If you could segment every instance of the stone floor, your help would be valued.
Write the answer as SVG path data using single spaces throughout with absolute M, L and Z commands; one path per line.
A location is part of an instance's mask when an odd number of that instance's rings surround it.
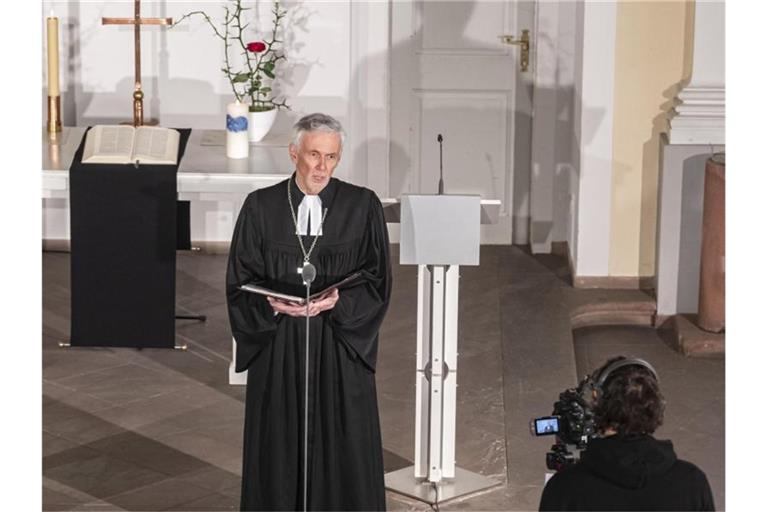
M 57 348 L 69 334 L 69 254 L 45 253 L 43 257 L 43 509 L 48 510 L 237 510 L 239 495 L 244 389 L 227 384 L 231 345 L 223 294 L 224 256 L 182 253 L 178 254 L 177 310 L 207 314 L 208 322 L 178 321 L 176 338 L 190 347 L 186 352 L 155 349 Z M 549 413 L 558 393 L 613 354 L 631 354 L 647 358 L 657 367 L 668 404 L 666 421 L 658 436 L 672 439 L 680 456 L 698 464 L 708 474 L 719 510 L 724 508 L 724 359 L 688 359 L 669 349 L 652 328 L 642 326 L 651 298 L 639 291 L 574 290 L 568 283 L 567 262 L 554 256 L 534 257 L 517 247 L 483 247 L 480 266 L 463 268 L 460 289 L 459 374 L 456 460 L 459 466 L 497 479 L 500 485 L 491 491 L 440 505 L 443 510 L 536 510 L 545 473 L 544 456 L 552 440 L 529 437 L 528 419 Z M 413 459 L 414 367 L 416 317 L 416 268 L 395 265 L 392 303 L 381 334 L 377 379 L 386 471 L 408 466 Z M 629 305 L 636 316 L 595 314 L 593 322 L 575 321 L 574 313 L 597 304 L 611 311 L 616 304 Z M 430 506 L 387 491 L 388 510 L 429 510 Z

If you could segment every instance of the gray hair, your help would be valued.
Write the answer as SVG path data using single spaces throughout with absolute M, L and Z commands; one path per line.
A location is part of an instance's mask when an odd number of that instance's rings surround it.
M 335 133 L 339 134 L 340 138 L 341 147 L 343 147 L 346 135 L 342 126 L 336 119 L 328 115 L 321 113 L 313 113 L 303 117 L 296 122 L 293 127 L 293 133 L 292 144 L 298 147 L 305 132 L 319 131 Z

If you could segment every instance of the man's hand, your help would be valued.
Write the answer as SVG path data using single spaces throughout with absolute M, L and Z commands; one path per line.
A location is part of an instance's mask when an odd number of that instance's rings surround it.
M 297 303 L 273 298 L 268 296 L 267 298 L 268 302 L 275 312 L 295 317 L 303 316 L 306 310 L 305 306 L 300 305 Z
M 315 316 L 321 312 L 333 309 L 339 298 L 339 294 L 338 289 L 335 288 L 330 291 L 310 302 L 310 316 Z
M 309 316 L 313 317 L 324 311 L 332 309 L 335 305 L 339 297 L 338 289 L 334 289 L 329 292 L 309 302 Z M 267 297 L 268 302 L 275 312 L 295 317 L 303 317 L 306 313 L 307 307 L 293 302 L 285 301 L 271 297 Z

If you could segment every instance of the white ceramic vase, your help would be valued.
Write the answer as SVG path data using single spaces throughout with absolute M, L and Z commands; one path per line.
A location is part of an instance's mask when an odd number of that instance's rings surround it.
M 264 138 L 271 128 L 276 118 L 278 108 L 274 108 L 270 110 L 255 112 L 249 110 L 248 127 L 248 138 L 250 143 L 261 141 Z

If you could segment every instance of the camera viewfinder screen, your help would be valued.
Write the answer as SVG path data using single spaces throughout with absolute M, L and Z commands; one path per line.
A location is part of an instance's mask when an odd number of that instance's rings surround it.
M 536 420 L 536 435 L 549 435 L 556 434 L 559 430 L 559 422 L 557 417 L 549 417 L 547 418 L 540 418 Z

